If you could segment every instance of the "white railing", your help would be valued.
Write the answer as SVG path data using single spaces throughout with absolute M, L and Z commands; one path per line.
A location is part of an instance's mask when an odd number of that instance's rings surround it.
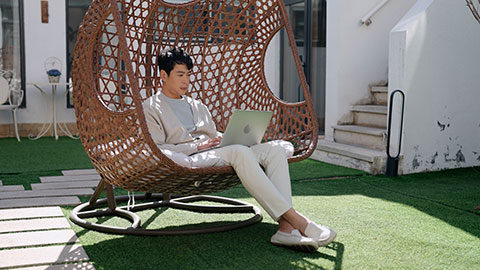
M 371 18 L 390 0 L 383 0 L 380 2 L 368 13 L 360 20 L 360 24 L 368 26 L 372 23 L 372 19 Z

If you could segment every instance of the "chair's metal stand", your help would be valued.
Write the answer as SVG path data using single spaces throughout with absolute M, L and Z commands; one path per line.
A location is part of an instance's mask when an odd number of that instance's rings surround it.
M 218 196 L 200 195 L 181 197 L 175 197 L 169 194 L 155 194 L 147 193 L 143 195 L 134 195 L 136 201 L 147 200 L 151 201 L 135 205 L 128 210 L 126 206 L 117 206 L 117 202 L 125 202 L 129 200 L 128 196 L 119 196 L 115 197 L 112 186 L 107 182 L 102 179 L 96 189 L 89 202 L 80 205 L 74 208 L 70 215 L 70 219 L 78 225 L 85 228 L 107 233 L 117 234 L 140 235 L 171 235 L 194 234 L 226 231 L 244 227 L 254 224 L 262 220 L 262 215 L 259 208 L 251 204 L 237 200 Z M 168 207 L 195 212 L 206 213 L 252 213 L 253 217 L 245 220 L 233 222 L 225 225 L 215 225 L 204 228 L 193 228 L 173 229 L 169 228 L 161 229 L 146 229 L 141 227 L 141 221 L 139 216 L 133 212 L 159 207 Z M 89 222 L 84 219 L 102 216 L 116 216 L 128 219 L 132 226 L 124 228 Z M 206 201 L 227 204 L 222 206 L 214 205 L 208 205 L 194 204 L 199 201 Z M 107 195 L 107 199 L 97 199 L 104 189 Z M 95 209 L 95 207 L 99 206 L 107 204 L 107 208 Z

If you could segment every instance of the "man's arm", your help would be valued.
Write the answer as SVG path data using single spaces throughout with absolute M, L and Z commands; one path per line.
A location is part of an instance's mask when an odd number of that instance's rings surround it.
M 153 140 L 157 146 L 161 149 L 169 150 L 175 152 L 180 152 L 185 154 L 190 155 L 198 151 L 198 141 L 193 141 L 175 144 L 170 144 L 166 143 L 166 134 L 161 120 L 156 117 L 154 113 L 152 113 L 151 108 L 145 108 L 144 113 L 145 111 L 145 117 L 147 126 Z

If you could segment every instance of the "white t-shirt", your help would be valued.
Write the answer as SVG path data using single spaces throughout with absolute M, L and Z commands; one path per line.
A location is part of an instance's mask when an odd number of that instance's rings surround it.
M 188 132 L 192 132 L 196 130 L 196 128 L 195 124 L 193 120 L 193 112 L 191 107 L 184 97 L 180 99 L 173 99 L 166 96 L 162 93 L 162 95 L 168 103 L 174 113 L 182 124 L 187 130 Z

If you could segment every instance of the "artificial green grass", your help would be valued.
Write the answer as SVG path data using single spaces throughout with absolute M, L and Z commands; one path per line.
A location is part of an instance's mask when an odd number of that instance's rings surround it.
M 39 183 L 39 176 L 48 176 L 61 175 L 61 170 L 78 169 L 88 169 L 93 167 L 80 141 L 71 139 L 67 137 L 60 137 L 57 142 L 51 137 L 45 137 L 34 141 L 23 137 L 20 143 L 14 138 L 4 138 L 0 139 L 0 179 L 6 185 L 24 185 L 25 189 L 30 189 L 30 183 Z
M 261 223 L 245 228 L 228 232 L 201 235 L 144 237 L 113 235 L 87 230 L 71 223 L 96 269 L 335 269 L 477 269 L 480 263 L 480 212 L 472 209 L 480 203 L 480 168 L 468 168 L 429 173 L 416 174 L 391 178 L 383 176 L 371 176 L 361 172 L 310 160 L 290 164 L 294 208 L 318 222 L 330 226 L 339 233 L 332 246 L 320 248 L 316 253 L 301 253 L 269 244 L 270 237 L 277 229 L 276 223 L 265 214 Z M 79 141 L 62 138 L 57 142 L 48 137 L 37 141 L 17 142 L 12 139 L 0 139 L 1 161 L 0 179 L 5 184 L 27 184 L 40 176 L 57 175 L 64 169 L 92 168 Z M 169 209 L 159 209 L 139 212 L 143 223 L 147 228 L 182 227 L 198 223 L 221 223 L 244 218 L 246 214 L 230 215 L 214 215 L 199 214 Z M 216 195 L 240 199 L 258 205 L 242 186 L 237 186 Z M 120 226 L 128 226 L 128 222 L 119 218 L 103 218 L 98 222 Z M 24 152 L 7 155 L 2 149 L 12 152 L 20 149 Z M 67 217 L 72 207 L 63 207 Z M 3 163 L 7 156 L 10 166 Z M 43 153 L 42 159 L 33 157 Z M 126 194 L 121 189 L 117 193 Z
M 273 246 L 269 243 L 269 239 L 276 229 L 276 223 L 266 215 L 261 223 L 246 228 L 228 232 L 202 235 L 143 237 L 110 235 L 87 230 L 77 226 L 73 226 L 96 269 L 206 269 L 476 269 L 480 263 L 480 216 L 468 207 L 475 203 L 480 203 L 480 196 L 474 196 L 480 186 L 480 176 L 471 168 L 443 172 L 450 176 L 442 180 L 443 184 L 436 187 L 435 183 L 442 173 L 427 173 L 390 179 L 385 177 L 359 176 L 342 179 L 314 181 L 292 181 L 293 202 L 296 209 L 316 221 L 330 226 L 339 233 L 332 246 L 320 248 L 316 253 L 303 253 Z M 241 218 L 241 216 L 226 217 L 222 215 L 203 215 L 169 209 L 144 211 L 139 213 L 147 228 L 172 227 L 199 222 L 217 222 Z M 465 210 L 449 204 L 450 198 L 437 197 L 433 201 L 431 196 L 453 188 L 467 176 L 476 176 L 468 184 L 477 187 L 466 191 L 456 199 L 465 205 Z M 243 187 L 238 186 L 218 194 L 256 204 Z M 117 218 L 105 218 L 100 221 L 105 224 L 125 226 L 129 223 Z M 416 194 L 412 194 L 414 183 L 411 178 L 421 178 Z M 402 186 L 402 182 L 411 183 Z M 422 190 L 422 186 L 431 186 Z
M 290 175 L 292 180 L 304 180 L 308 179 L 331 178 L 349 176 L 368 175 L 365 172 L 357 170 L 316 161 L 314 160 L 308 159 L 301 162 L 291 163 L 289 167 L 290 167 Z
M 34 141 L 24 137 L 20 142 L 13 138 L 4 138 L 0 139 L 0 174 L 9 174 L 38 171 L 64 170 L 73 169 L 82 169 L 93 168 L 87 155 L 80 141 L 71 139 L 67 137 L 59 137 L 58 142 L 52 137 L 45 137 Z

